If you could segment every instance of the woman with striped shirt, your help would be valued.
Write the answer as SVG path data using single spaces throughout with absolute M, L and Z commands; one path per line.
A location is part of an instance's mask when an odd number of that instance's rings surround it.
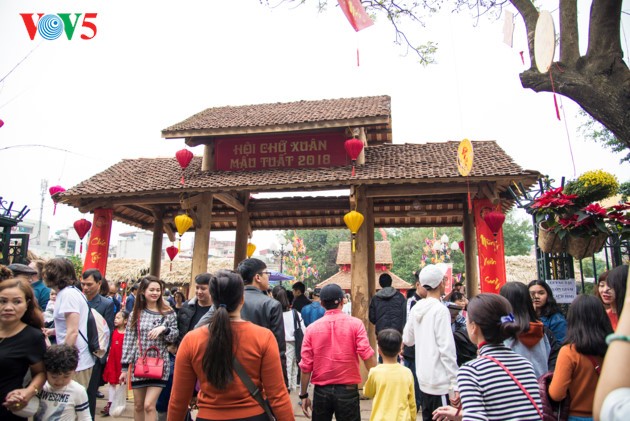
M 442 407 L 434 412 L 433 420 L 482 420 L 503 421 L 516 420 L 521 421 L 541 419 L 541 404 L 537 380 L 531 363 L 505 346 L 503 342 L 506 338 L 514 337 L 520 330 L 519 324 L 515 321 L 510 303 L 504 297 L 494 294 L 481 294 L 470 300 L 468 305 L 467 330 L 471 340 L 479 349 L 479 357 L 463 365 L 458 372 L 457 380 L 463 408 Z

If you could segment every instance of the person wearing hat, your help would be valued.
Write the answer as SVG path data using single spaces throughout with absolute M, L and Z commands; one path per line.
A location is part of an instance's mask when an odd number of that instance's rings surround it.
M 316 288 L 313 292 L 312 300 L 311 304 L 306 305 L 302 309 L 301 315 L 306 327 L 307 327 L 314 322 L 324 316 L 326 310 L 321 306 L 320 298 L 321 288 Z
M 449 404 L 449 393 L 453 393 L 454 398 L 452 403 L 459 404 L 459 395 L 456 389 L 456 377 L 458 368 L 456 357 L 456 349 L 450 322 L 451 318 L 449 311 L 440 300 L 445 288 L 444 271 L 435 265 L 427 265 L 420 271 L 419 282 L 427 292 L 427 297 L 417 302 L 411 310 L 403 332 L 403 341 L 405 345 L 410 346 L 416 345 L 415 352 L 416 372 L 421 393 L 420 399 L 423 420 L 427 421 L 432 420 L 434 410 L 438 408 Z
M 35 298 L 37 299 L 37 303 L 40 308 L 40 310 L 45 311 L 50 295 L 50 289 L 44 283 L 41 276 L 44 263 L 43 261 L 32 261 L 28 266 L 23 264 L 16 263 L 8 265 L 8 268 L 13 272 L 14 277 L 26 280 L 30 284 L 33 289 Z
M 337 284 L 330 284 L 321 289 L 320 299 L 326 311 L 325 315 L 307 328 L 303 339 L 300 365 L 301 373 L 301 388 L 299 396 L 303 413 L 308 418 L 312 417 L 314 421 L 332 419 L 333 413 L 336 419 L 347 421 L 360 421 L 361 417 L 360 411 L 358 385 L 362 381 L 357 356 L 363 360 L 367 371 L 376 365 L 376 359 L 368 339 L 366 330 L 361 320 L 343 313 L 342 311 L 344 292 Z M 313 401 L 309 398 L 308 387 L 310 381 L 314 386 Z

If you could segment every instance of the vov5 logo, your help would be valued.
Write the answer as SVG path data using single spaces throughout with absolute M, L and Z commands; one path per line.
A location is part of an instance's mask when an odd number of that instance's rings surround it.
M 64 31 L 69 41 L 72 39 L 78 26 L 83 29 L 80 38 L 84 40 L 89 40 L 95 37 L 97 32 L 96 24 L 92 20 L 96 19 L 98 13 L 84 13 L 86 14 L 76 13 L 65 13 L 49 14 L 37 13 L 37 23 L 34 13 L 21 13 L 20 15 L 24 22 L 25 27 L 31 40 L 34 40 L 37 33 L 43 38 L 47 40 L 54 40 L 59 38 Z M 83 19 L 79 26 L 79 22 L 82 15 Z M 74 18 L 70 17 L 74 14 Z

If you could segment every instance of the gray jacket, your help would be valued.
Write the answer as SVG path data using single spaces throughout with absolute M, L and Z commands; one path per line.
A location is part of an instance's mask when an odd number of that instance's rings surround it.
M 269 297 L 266 293 L 251 285 L 246 285 L 244 293 L 244 304 L 241 311 L 241 317 L 245 320 L 249 321 L 259 326 L 270 329 L 274 335 L 278 344 L 285 383 L 287 382 L 286 363 L 286 346 L 284 330 L 284 324 L 282 307 L 279 301 Z M 213 305 L 208 312 L 204 315 L 196 325 L 195 328 L 208 324 L 216 309 Z

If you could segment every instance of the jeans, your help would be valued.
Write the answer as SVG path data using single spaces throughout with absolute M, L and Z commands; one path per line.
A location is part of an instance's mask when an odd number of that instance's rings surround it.
M 286 343 L 286 368 L 288 380 L 288 388 L 291 390 L 296 390 L 298 385 L 297 384 L 298 368 L 295 351 L 295 341 L 290 341 Z
M 312 421 L 331 421 L 334 413 L 337 420 L 350 421 L 360 421 L 361 417 L 360 412 L 359 395 L 357 385 L 328 385 L 324 386 L 314 386 Z
M 423 421 L 433 421 L 433 411 L 440 407 L 450 405 L 449 395 L 433 395 L 421 392 L 421 399 L 422 415 Z
M 412 372 L 414 380 L 414 385 L 415 397 L 416 407 L 417 411 L 420 411 L 421 405 L 421 393 L 418 382 L 417 377 L 415 366 L 415 359 L 404 358 L 403 362 L 405 367 L 409 368 Z

